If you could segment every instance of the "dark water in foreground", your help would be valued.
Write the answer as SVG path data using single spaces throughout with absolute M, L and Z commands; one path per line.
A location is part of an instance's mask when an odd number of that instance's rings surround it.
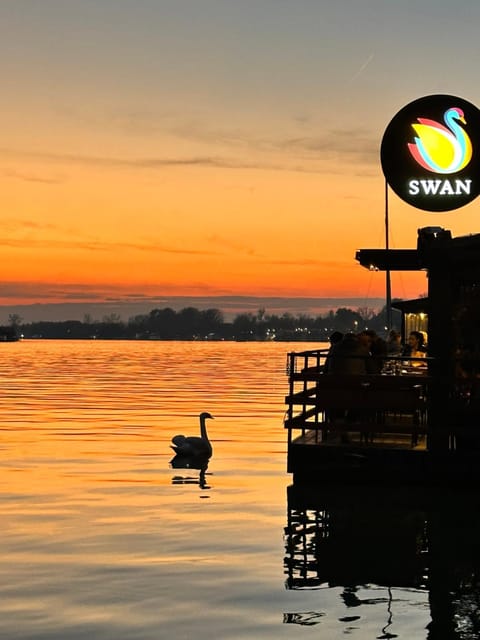
M 387 490 L 381 477 L 377 488 L 293 487 L 287 474 L 283 398 L 286 393 L 285 354 L 311 345 L 264 343 L 59 342 L 28 341 L 1 345 L 0 364 L 0 511 L 2 527 L 0 573 L 0 639 L 64 640 L 242 639 L 321 638 L 460 640 L 479 638 L 480 615 L 478 499 L 423 492 L 411 487 L 400 493 Z M 215 452 L 203 477 L 199 469 L 171 468 L 169 442 L 174 433 L 197 434 L 199 412 L 210 411 L 216 418 L 207 424 Z

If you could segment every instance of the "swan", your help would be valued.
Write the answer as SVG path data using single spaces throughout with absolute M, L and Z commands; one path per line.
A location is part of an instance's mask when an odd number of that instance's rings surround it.
M 472 155 L 472 144 L 469 137 L 465 131 L 458 123 L 466 124 L 464 113 L 460 108 L 450 108 L 444 114 L 444 120 L 447 127 L 433 120 L 418 117 L 418 123 L 411 125 L 417 135 L 414 143 L 408 143 L 409 151 L 420 166 L 429 171 L 442 174 L 449 174 L 462 170 L 470 162 Z
M 172 438 L 172 443 L 171 448 L 175 451 L 177 455 L 192 457 L 210 457 L 212 454 L 212 447 L 207 434 L 205 421 L 208 419 L 214 419 L 210 413 L 206 412 L 202 412 L 199 416 L 200 424 L 200 436 L 194 436 L 186 437 L 183 435 L 177 435 Z

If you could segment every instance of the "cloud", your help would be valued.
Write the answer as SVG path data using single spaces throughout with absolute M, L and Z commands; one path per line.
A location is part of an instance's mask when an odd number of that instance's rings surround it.
M 306 153 L 318 155 L 320 152 L 344 155 L 353 162 L 357 162 L 360 156 L 365 162 L 378 163 L 378 142 L 377 135 L 372 131 L 358 129 L 337 129 L 323 131 L 320 136 L 310 135 L 298 137 L 291 136 L 283 137 L 276 136 L 268 137 L 260 136 L 247 130 L 220 128 L 211 127 L 203 122 L 193 120 L 177 126 L 171 130 L 174 134 L 183 138 L 248 151 L 250 160 L 254 156 L 258 161 L 251 163 L 251 167 L 264 168 L 269 163 L 265 159 L 261 160 L 257 154 L 267 152 L 284 152 L 288 154 L 287 164 L 271 168 L 295 170 L 293 163 L 306 158 L 303 156 L 299 158 L 291 157 L 292 150 L 302 154 Z M 311 124 L 311 117 L 304 114 L 292 116 L 293 121 L 304 129 L 306 124 Z M 309 165 L 295 168 L 299 171 L 318 171 L 318 167 Z M 367 68 L 369 60 L 362 67 Z M 309 157 L 310 160 L 320 158 Z
M 10 149 L 0 149 L 1 153 L 37 159 L 47 162 L 98 167 L 107 169 L 118 168 L 126 168 L 142 170 L 155 170 L 166 168 L 196 167 L 235 170 L 272 171 L 316 174 L 339 173 L 344 169 L 337 169 L 331 164 L 326 163 L 328 157 L 343 155 L 346 161 L 358 164 L 359 161 L 374 164 L 378 159 L 378 150 L 372 140 L 365 145 L 358 138 L 339 145 L 333 132 L 329 138 L 298 138 L 279 141 L 270 143 L 270 150 L 287 152 L 284 160 L 273 160 L 250 153 L 250 159 L 215 156 L 164 157 L 120 158 L 76 155 L 72 154 L 56 154 L 22 151 Z M 304 154 L 300 157 L 292 156 L 292 150 Z
M 228 250 L 233 250 L 239 253 L 244 254 L 250 256 L 256 256 L 258 255 L 254 249 L 250 247 L 229 238 L 216 234 L 212 234 L 206 239 L 211 243 L 222 248 L 226 248 Z
M 360 159 L 368 163 L 378 163 L 378 140 L 376 134 L 367 130 L 345 129 L 326 130 L 320 136 L 260 137 L 249 132 L 243 132 L 233 129 L 229 131 L 222 129 L 216 130 L 205 125 L 191 124 L 176 128 L 175 133 L 185 138 L 242 149 L 248 151 L 250 160 L 255 157 L 256 162 L 243 163 L 244 168 L 268 168 L 304 172 L 317 172 L 326 170 L 315 165 L 298 165 L 298 160 L 320 161 L 328 154 L 335 154 L 344 156 L 347 161 L 356 162 Z M 287 153 L 283 165 L 278 162 L 270 164 L 268 160 L 258 155 L 266 152 Z M 294 116 L 294 120 L 302 125 L 309 121 L 307 116 Z M 301 153 L 301 157 L 292 157 L 292 152 Z M 230 168 L 237 168 L 233 162 Z
M 41 221 L 28 219 L 28 220 L 23 219 L 11 218 L 2 218 L 2 227 L 3 231 L 22 230 L 32 230 L 37 231 L 42 230 L 57 231 L 62 228 L 57 225 L 50 223 L 45 223 Z
M 54 154 L 47 152 L 33 152 L 9 148 L 0 149 L 2 154 L 63 164 L 74 164 L 107 168 L 120 167 L 142 169 L 157 169 L 167 167 L 180 167 L 187 166 L 208 167 L 230 169 L 255 169 L 264 168 L 282 170 L 287 169 L 277 164 L 265 163 L 258 164 L 249 160 L 231 158 L 219 156 L 203 156 L 199 155 L 180 157 L 137 157 L 123 158 L 117 157 L 87 156 L 78 154 Z
M 37 174 L 25 172 L 21 172 L 16 170 L 10 169 L 4 169 L 1 174 L 8 178 L 11 178 L 25 182 L 29 182 L 45 184 L 53 184 L 55 185 L 63 183 L 66 181 L 64 177 L 57 176 L 53 177 L 49 176 L 42 176 Z
M 170 247 L 154 241 L 150 242 L 132 242 L 89 240 L 60 239 L 48 238 L 48 247 L 49 253 L 55 250 L 109 252 L 123 250 L 174 254 L 183 255 L 220 255 L 218 251 L 203 249 L 194 249 L 174 247 Z M 43 239 L 34 238 L 30 237 L 26 238 L 12 238 L 0 237 L 0 247 L 8 247 L 30 251 L 37 249 L 44 249 L 47 241 Z
M 287 259 L 282 258 L 278 259 L 274 259 L 262 261 L 260 262 L 274 266 L 305 266 L 322 267 L 322 269 L 335 268 L 335 269 L 344 268 L 351 270 L 352 266 L 351 260 L 346 259 L 343 261 L 332 261 L 316 258 L 309 258 Z
M 262 137 L 250 131 L 211 127 L 207 124 L 193 121 L 170 127 L 169 133 L 193 142 L 207 143 L 212 150 L 221 149 L 220 153 L 188 153 L 183 156 L 174 157 L 170 156 L 114 157 L 78 154 L 42 152 L 8 148 L 0 149 L 3 155 L 40 160 L 44 162 L 112 168 L 148 169 L 152 170 L 179 167 L 218 168 L 228 170 L 260 170 L 289 171 L 305 173 L 323 173 L 332 170 L 331 162 L 328 167 L 324 161 L 329 158 L 341 156 L 345 161 L 355 163 L 378 164 L 378 143 L 377 136 L 366 130 L 343 129 L 327 130 L 320 135 L 272 137 Z M 11 177 L 41 181 L 52 183 L 62 181 L 59 177 L 48 178 L 20 172 L 12 172 Z
M 162 294 L 152 293 L 152 285 L 137 284 L 134 291 L 128 289 L 128 285 L 118 285 L 108 282 L 95 284 L 76 282 L 49 282 L 30 280 L 32 281 L 2 281 L 2 286 L 0 292 L 0 299 L 21 301 L 25 303 L 36 303 L 68 301 L 73 302 L 83 301 L 98 302 L 113 302 L 117 303 L 130 302 L 143 302 L 149 300 L 157 300 L 165 296 L 171 296 L 178 288 L 177 284 L 166 281 L 160 281 L 156 282 L 154 289 Z M 191 282 L 188 289 L 193 292 L 201 290 L 211 291 L 212 295 L 219 294 L 213 287 L 203 282 Z
M 341 129 L 337 129 L 324 132 L 321 136 L 306 136 L 286 139 L 278 143 L 279 147 L 287 150 L 316 155 L 341 155 L 351 162 L 356 162 L 360 159 L 368 163 L 378 162 L 378 140 L 372 133 L 365 130 Z

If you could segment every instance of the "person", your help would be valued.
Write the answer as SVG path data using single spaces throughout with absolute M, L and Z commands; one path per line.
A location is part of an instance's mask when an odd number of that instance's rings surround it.
M 371 356 L 366 362 L 367 373 L 379 373 L 382 371 L 387 353 L 387 344 L 375 331 L 367 329 L 359 333 L 359 338 Z
M 419 331 L 411 331 L 408 338 L 408 342 L 405 348 L 403 355 L 413 358 L 424 358 L 426 355 L 424 344 L 424 338 L 423 334 Z M 412 361 L 411 364 L 413 366 L 422 366 L 422 363 L 418 361 Z
M 389 333 L 387 340 L 387 352 L 389 356 L 401 356 L 403 349 L 401 339 L 401 333 L 393 329 Z
M 372 357 L 364 342 L 362 342 L 358 336 L 352 333 L 347 333 L 340 342 L 332 345 L 327 361 L 326 373 L 333 374 L 363 375 L 370 372 L 367 369 L 367 360 Z
M 324 372 L 328 372 L 331 353 L 332 355 L 332 350 L 336 344 L 338 344 L 344 338 L 344 334 L 338 331 L 334 331 L 329 337 L 330 347 L 326 356 L 324 367 Z
M 362 334 L 356 335 L 352 333 L 348 333 L 344 336 L 343 340 L 333 346 L 329 361 L 328 374 L 360 376 L 377 372 L 376 365 L 368 347 L 372 336 L 362 332 Z M 328 415 L 329 419 L 333 419 L 340 418 L 352 423 L 363 419 L 370 420 L 373 414 L 371 409 L 365 408 L 348 408 L 348 389 L 345 394 L 346 409 L 332 409 L 328 411 Z M 348 432 L 341 435 L 341 443 L 347 443 L 350 441 Z
M 338 331 L 335 331 L 330 335 L 329 340 L 330 344 L 332 347 L 335 343 L 336 344 L 342 340 L 344 336 L 344 334 Z

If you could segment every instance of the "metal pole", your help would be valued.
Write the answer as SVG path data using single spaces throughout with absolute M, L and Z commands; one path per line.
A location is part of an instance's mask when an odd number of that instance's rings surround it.
M 391 286 L 390 269 L 386 268 L 386 321 L 387 331 L 390 331 L 392 327 L 392 318 L 391 295 Z M 389 247 L 389 225 L 388 192 L 388 184 L 386 179 L 385 182 L 385 246 L 388 253 Z M 387 257 L 387 265 L 388 263 L 388 255 Z

